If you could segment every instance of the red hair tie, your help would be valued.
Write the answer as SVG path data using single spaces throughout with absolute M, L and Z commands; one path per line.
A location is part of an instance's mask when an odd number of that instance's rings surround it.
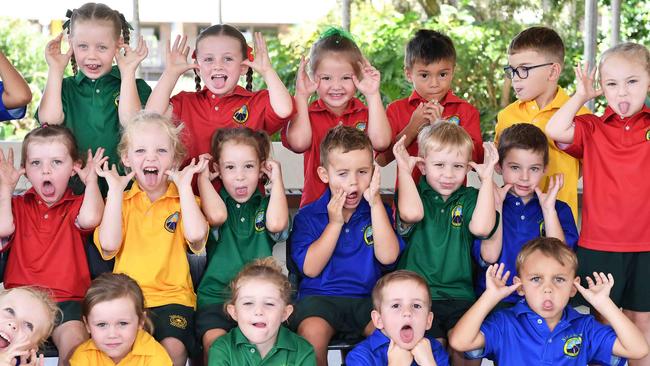
M 195 60 L 196 60 L 196 51 L 195 49 L 192 53 L 191 58 Z
M 247 58 L 250 62 L 254 61 L 253 48 L 247 45 Z

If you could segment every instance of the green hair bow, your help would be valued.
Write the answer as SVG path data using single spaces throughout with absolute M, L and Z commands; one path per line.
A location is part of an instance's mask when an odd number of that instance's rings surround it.
M 319 39 L 323 39 L 328 38 L 334 36 L 338 36 L 349 39 L 350 40 L 354 42 L 354 38 L 353 38 L 352 34 L 342 29 L 335 27 L 330 27 L 324 31 L 320 36 Z

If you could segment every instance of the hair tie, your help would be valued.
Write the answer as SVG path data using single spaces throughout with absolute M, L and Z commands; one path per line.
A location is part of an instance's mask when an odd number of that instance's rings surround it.
M 254 61 L 253 48 L 251 46 L 247 45 L 247 58 L 250 62 Z
M 49 124 L 46 122 L 41 124 L 41 128 L 45 128 L 49 127 Z
M 346 38 L 353 42 L 354 42 L 354 40 L 352 34 L 342 29 L 334 27 L 330 27 L 323 32 L 319 38 L 319 39 L 323 39 L 328 38 L 334 36 L 339 36 L 343 38 Z
M 195 60 L 196 60 L 197 56 L 196 53 L 196 49 L 194 50 L 193 51 L 191 55 L 191 58 Z
M 73 16 L 74 10 L 67 9 L 66 14 L 66 18 L 69 18 L 63 23 L 62 28 L 63 29 L 68 29 L 70 25 L 71 17 Z

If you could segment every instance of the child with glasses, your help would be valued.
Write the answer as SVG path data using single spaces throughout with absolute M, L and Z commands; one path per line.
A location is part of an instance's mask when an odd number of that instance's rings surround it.
M 564 44 L 559 35 L 552 29 L 544 27 L 531 27 L 518 34 L 511 42 L 508 48 L 508 64 L 504 69 L 506 77 L 512 80 L 512 86 L 516 94 L 517 100 L 499 112 L 495 129 L 495 141 L 499 140 L 500 134 L 507 128 L 517 123 L 530 123 L 538 127 L 543 131 L 547 123 L 557 110 L 568 101 L 569 97 L 561 86 L 557 86 L 563 66 L 564 56 Z M 548 182 L 547 178 L 562 172 L 564 176 L 564 185 L 558 194 L 558 199 L 569 204 L 576 220 L 578 211 L 577 196 L 577 188 L 579 176 L 579 160 L 574 158 L 558 149 L 552 141 L 548 139 L 549 151 L 549 162 L 541 185 L 543 190 L 547 190 Z M 587 109 L 583 107 L 577 114 L 589 113 Z

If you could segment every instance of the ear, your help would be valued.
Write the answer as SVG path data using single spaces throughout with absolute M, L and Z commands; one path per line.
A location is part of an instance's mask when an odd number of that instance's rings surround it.
M 416 164 L 417 167 L 420 171 L 421 175 L 425 176 L 426 174 L 425 167 L 425 163 L 421 161 L 418 161 Z
M 383 322 L 381 318 L 381 314 L 376 310 L 373 309 L 371 312 L 371 319 L 375 327 L 380 330 L 384 328 Z
M 504 175 L 502 173 L 502 168 L 500 163 L 497 163 L 494 168 L 495 172 L 500 175 Z
M 412 70 L 410 68 L 404 67 L 404 71 L 405 77 L 409 83 L 413 83 L 412 76 Z
M 82 319 L 85 327 L 88 333 L 90 334 L 91 332 L 88 322 L 87 318 L 84 316 L 82 316 Z
M 433 319 L 434 319 L 434 315 L 433 312 L 430 311 L 428 315 L 427 316 L 427 320 L 425 329 L 428 330 L 431 328 Z
M 285 306 L 284 312 L 282 320 L 283 322 L 287 320 L 289 316 L 293 313 L 294 308 L 293 305 L 289 304 Z
M 522 285 L 517 288 L 517 292 L 520 296 L 524 296 L 525 294 L 524 290 L 523 285 Z M 522 283 L 521 279 L 517 276 L 516 275 L 513 279 L 513 284 L 520 283 Z
M 120 36 L 117 41 L 117 43 L 118 49 L 120 45 L 124 44 L 124 40 L 123 36 Z
M 329 182 L 329 176 L 326 168 L 322 166 L 319 166 L 317 169 L 317 173 L 319 177 L 323 183 L 328 184 Z
M 73 168 L 81 169 L 80 168 L 82 167 L 82 163 L 81 161 L 77 161 L 73 163 Z M 76 169 L 73 169 L 71 173 L 71 177 L 76 175 L 77 174 L 75 170 Z
M 122 154 L 120 158 L 121 158 L 121 161 L 125 168 L 126 167 L 131 168 L 131 166 L 128 160 L 128 154 Z
M 572 291 L 571 289 L 570 297 L 574 297 L 576 295 L 577 291 L 577 286 L 576 288 L 575 283 L 580 283 L 580 277 L 578 276 L 577 275 L 574 279 L 574 286 L 572 286 Z
M 226 309 L 228 313 L 235 322 L 237 321 L 237 315 L 235 307 L 233 304 L 228 304 L 226 308 Z
M 240 67 L 240 76 L 242 76 L 246 75 L 247 72 L 249 68 L 250 67 L 244 64 L 243 63 Z
M 559 80 L 562 70 L 562 65 L 558 63 L 553 63 L 551 66 L 551 71 L 549 77 L 550 80 Z
M 138 327 L 139 329 L 143 329 L 145 324 L 145 320 L 147 316 L 146 311 L 145 311 L 142 316 L 142 317 L 139 321 Z

